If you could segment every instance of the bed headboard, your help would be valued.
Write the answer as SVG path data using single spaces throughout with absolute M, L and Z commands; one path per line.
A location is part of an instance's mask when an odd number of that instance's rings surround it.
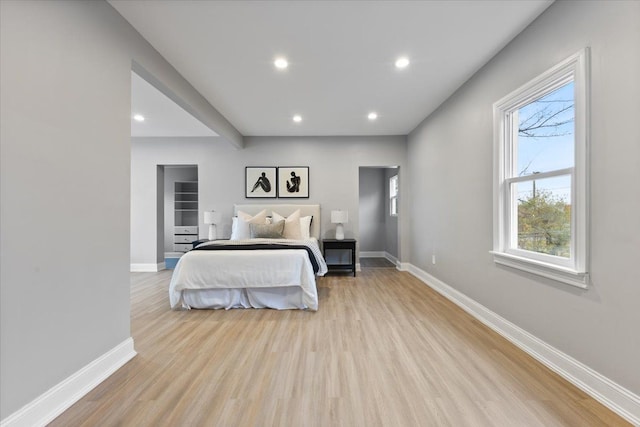
M 310 236 L 320 239 L 321 216 L 320 215 L 320 205 L 316 204 L 234 204 L 234 215 L 237 215 L 238 210 L 254 215 L 266 208 L 267 216 L 271 216 L 273 210 L 281 215 L 287 217 L 296 210 L 300 209 L 301 216 L 313 216 L 311 227 Z

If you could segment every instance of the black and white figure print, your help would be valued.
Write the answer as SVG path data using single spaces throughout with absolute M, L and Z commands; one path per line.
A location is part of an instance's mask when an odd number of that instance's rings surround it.
M 278 198 L 309 198 L 309 167 L 278 167 Z
M 276 198 L 277 180 L 277 167 L 246 167 L 245 180 L 245 198 Z

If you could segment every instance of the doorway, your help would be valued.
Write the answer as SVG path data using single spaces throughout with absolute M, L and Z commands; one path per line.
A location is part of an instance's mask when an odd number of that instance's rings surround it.
M 398 263 L 398 222 L 399 172 L 399 167 L 395 166 L 385 167 L 359 167 L 359 232 L 360 264 L 361 268 L 373 268 L 396 267 Z
M 192 248 L 192 242 L 198 240 L 199 200 L 198 169 L 197 165 L 162 165 L 164 170 L 163 183 L 164 189 L 162 193 L 158 192 L 158 197 L 162 202 L 164 209 L 164 225 L 162 233 L 165 268 L 172 269 L 183 254 Z

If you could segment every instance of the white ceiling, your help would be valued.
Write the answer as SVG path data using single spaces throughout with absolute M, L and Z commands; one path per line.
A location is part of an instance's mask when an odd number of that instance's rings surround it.
M 215 132 L 200 122 L 153 86 L 132 71 L 131 109 L 132 107 L 131 136 L 136 137 L 167 137 L 184 136 L 188 137 L 219 136 Z M 141 114 L 145 119 L 142 123 L 132 119 L 135 114 Z
M 482 66 L 551 4 L 553 0 L 483 1 L 234 1 L 111 0 L 111 4 L 217 109 L 245 136 L 342 135 L 402 135 L 410 132 Z M 393 62 L 401 55 L 409 56 L 411 63 L 407 69 L 397 70 Z M 275 69 L 273 62 L 277 56 L 285 56 L 291 65 L 284 71 Z M 366 117 L 370 111 L 378 112 L 378 120 L 370 123 Z M 303 122 L 293 123 L 293 114 L 302 114 Z

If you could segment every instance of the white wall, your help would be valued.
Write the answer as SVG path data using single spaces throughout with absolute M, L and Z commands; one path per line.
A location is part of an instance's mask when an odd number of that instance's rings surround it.
M 322 236 L 334 238 L 335 227 L 330 221 L 330 211 L 336 209 L 349 209 L 349 223 L 345 225 L 346 237 L 358 237 L 359 188 L 359 166 L 377 166 L 387 164 L 406 165 L 406 137 L 253 137 L 246 138 L 244 150 L 236 150 L 214 138 L 132 138 L 132 192 L 135 196 L 132 207 L 138 220 L 133 223 L 131 263 L 153 263 L 156 257 L 153 237 L 136 238 L 135 232 L 145 236 L 153 235 L 155 228 L 149 220 L 155 213 L 155 167 L 159 164 L 197 164 L 199 173 L 200 210 L 216 209 L 223 213 L 223 225 L 217 229 L 220 236 L 229 238 L 234 203 L 260 203 L 262 199 L 245 199 L 245 166 L 310 166 L 310 199 L 264 199 L 268 202 L 293 203 L 320 203 L 322 210 Z M 207 230 L 200 216 L 200 237 L 207 237 Z
M 640 324 L 640 281 L 635 270 L 640 260 L 640 145 L 637 126 L 640 108 L 640 2 L 559 2 L 554 4 L 409 135 L 408 149 L 411 208 L 411 263 L 426 271 L 524 329 L 637 394 L 640 390 L 640 342 L 638 328 Z M 492 248 L 492 195 L 493 161 L 492 103 L 585 46 L 591 47 L 591 285 L 586 291 L 495 265 L 489 252 Z M 437 255 L 437 265 L 429 264 L 432 253 Z
M 237 133 L 108 3 L 100 1 L 4 1 L 0 1 L 0 146 L 1 224 L 0 257 L 0 419 L 4 419 L 130 337 L 129 276 L 130 136 L 130 103 L 131 69 L 133 60 L 153 74 L 210 124 L 219 124 L 236 143 L 242 139 Z

